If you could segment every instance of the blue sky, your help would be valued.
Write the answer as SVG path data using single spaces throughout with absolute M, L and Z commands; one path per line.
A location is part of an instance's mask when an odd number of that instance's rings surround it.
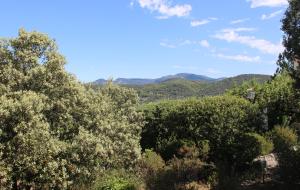
M 282 49 L 281 41 L 283 35 L 280 29 L 281 25 L 280 21 L 287 6 L 287 0 L 152 0 L 56 0 L 46 1 L 28 0 L 24 1 L 16 0 L 1 0 L 0 22 L 1 28 L 0 37 L 13 37 L 17 35 L 18 29 L 22 27 L 29 31 L 34 30 L 46 33 L 57 41 L 60 51 L 66 58 L 68 62 L 66 69 L 77 76 L 79 80 L 86 82 L 102 78 L 134 77 L 153 78 L 165 75 L 186 72 L 205 75 L 212 77 L 225 77 L 248 73 L 273 74 L 276 69 L 276 60 Z

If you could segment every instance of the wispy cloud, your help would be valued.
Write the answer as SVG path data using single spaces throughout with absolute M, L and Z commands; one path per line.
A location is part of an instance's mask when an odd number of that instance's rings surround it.
M 175 48 L 183 46 L 192 45 L 196 45 L 200 46 L 199 45 L 205 48 L 209 48 L 210 46 L 209 42 L 206 40 L 199 40 L 201 41 L 193 40 L 188 40 L 178 41 L 175 43 L 171 43 L 167 40 L 166 39 L 160 42 L 160 46 L 168 48 Z
M 202 47 L 209 48 L 210 46 L 209 42 L 206 40 L 201 40 L 199 43 Z
M 222 30 L 222 32 L 249 32 L 257 30 L 255 28 L 243 27 L 239 27 L 237 28 L 227 28 Z
M 165 19 L 176 16 L 177 17 L 184 17 L 189 15 L 192 10 L 192 6 L 188 4 L 176 5 L 172 5 L 172 3 L 168 0 L 137 0 L 137 1 L 142 8 L 144 8 L 148 9 L 152 12 L 158 12 L 160 15 L 156 18 L 161 19 Z
M 207 19 L 214 21 L 220 20 L 218 18 L 214 17 L 210 17 Z
M 244 18 L 246 19 L 239 19 L 231 21 L 230 24 L 235 25 L 233 24 L 238 24 L 243 23 L 251 19 L 247 18 Z
M 195 27 L 205 25 L 211 22 L 211 21 L 215 21 L 219 19 L 218 18 L 212 17 L 209 18 L 200 20 L 192 20 L 190 23 L 191 27 Z
M 264 7 L 262 6 L 269 7 L 277 7 L 284 6 L 288 4 L 288 0 L 248 0 L 246 1 L 251 3 L 251 8 Z
M 262 59 L 258 56 L 252 57 L 253 56 L 241 55 L 242 54 L 234 55 L 229 55 L 219 54 L 214 55 L 218 57 L 218 58 L 230 60 L 241 62 L 258 62 Z
M 160 42 L 160 46 L 167 48 L 172 48 L 173 49 L 177 47 L 176 45 L 171 44 L 167 42 Z
M 267 15 L 268 14 L 263 14 L 261 17 L 262 20 L 267 20 L 275 17 L 279 15 L 284 11 L 282 10 L 278 10 L 280 11 L 277 11 Z
M 190 25 L 193 27 L 195 27 L 203 25 L 210 23 L 210 20 L 204 19 L 206 20 L 195 20 L 191 21 Z
M 268 54 L 272 54 L 276 55 L 281 52 L 282 52 L 283 48 L 282 44 L 281 43 L 275 44 L 266 40 L 262 39 L 259 39 L 253 36 L 242 35 L 238 32 L 245 31 L 247 31 L 245 29 L 241 30 L 242 29 L 224 29 L 212 37 L 215 37 L 217 39 L 224 40 L 230 43 L 233 42 L 239 43 L 250 47 L 258 50 L 264 53 Z

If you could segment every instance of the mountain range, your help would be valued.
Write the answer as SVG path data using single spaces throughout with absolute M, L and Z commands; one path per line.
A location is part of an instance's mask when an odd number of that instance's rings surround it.
M 177 79 L 183 79 L 191 81 L 203 81 L 210 82 L 218 80 L 221 80 L 219 79 L 211 78 L 203 75 L 199 75 L 188 73 L 177 73 L 179 74 L 163 76 L 159 78 L 154 79 L 138 78 L 118 78 L 112 81 L 115 82 L 113 83 L 124 85 L 141 85 L 152 84 L 156 84 L 170 80 Z M 93 82 L 95 84 L 104 84 L 108 81 L 104 79 L 99 79 Z
M 149 102 L 156 101 L 164 99 L 177 99 L 191 97 L 199 97 L 219 95 L 224 93 L 228 90 L 245 82 L 253 80 L 257 81 L 259 83 L 263 83 L 269 80 L 271 77 L 270 75 L 250 74 L 244 74 L 233 77 L 225 78 L 220 78 L 216 79 L 200 75 L 185 73 L 178 73 L 180 74 L 166 76 L 155 79 L 129 79 L 119 78 L 113 81 L 118 84 L 123 86 L 135 89 L 138 94 L 140 98 L 141 102 Z M 99 79 L 93 83 L 95 87 L 101 86 L 108 81 L 103 79 Z

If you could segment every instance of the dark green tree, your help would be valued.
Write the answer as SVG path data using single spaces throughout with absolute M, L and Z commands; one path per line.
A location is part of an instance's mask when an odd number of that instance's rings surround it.
M 299 107 L 300 99 L 300 0 L 289 0 L 289 5 L 282 20 L 282 28 L 281 28 L 284 33 L 283 38 L 283 42 L 284 50 L 279 56 L 277 63 L 279 67 L 276 73 L 281 73 L 287 71 L 295 81 L 293 85 L 294 91 L 295 89 L 294 95 L 295 99 L 291 103 L 292 106 L 290 110 L 295 119 L 294 122 L 298 122 L 300 117 L 300 111 Z
M 282 20 L 282 28 L 281 28 L 284 33 L 283 40 L 283 44 L 285 48 L 283 52 L 279 55 L 279 59 L 277 63 L 278 63 L 279 67 L 278 72 L 285 70 L 289 71 L 289 72 L 293 77 L 297 79 L 297 86 L 299 89 L 300 85 L 300 70 L 295 63 L 300 63 L 300 1 L 298 0 L 290 0 L 289 2 L 289 6 L 286 11 L 285 14 L 284 18 Z

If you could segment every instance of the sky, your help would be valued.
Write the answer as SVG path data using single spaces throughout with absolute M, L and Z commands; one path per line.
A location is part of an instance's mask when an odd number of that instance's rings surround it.
M 17 37 L 18 29 L 23 28 L 28 31 L 37 31 L 46 33 L 58 43 L 60 53 L 64 55 L 68 62 L 66 66 L 67 71 L 75 75 L 80 81 L 89 82 L 101 78 L 155 78 L 170 74 L 183 73 L 192 73 L 217 78 L 249 73 L 264 74 L 273 74 L 277 68 L 276 63 L 278 55 L 283 49 L 281 43 L 283 34 L 281 30 L 281 21 L 288 4 L 287 0 L 53 0 L 49 1 L 29 0 L 1 0 L 0 23 L 0 37 Z

